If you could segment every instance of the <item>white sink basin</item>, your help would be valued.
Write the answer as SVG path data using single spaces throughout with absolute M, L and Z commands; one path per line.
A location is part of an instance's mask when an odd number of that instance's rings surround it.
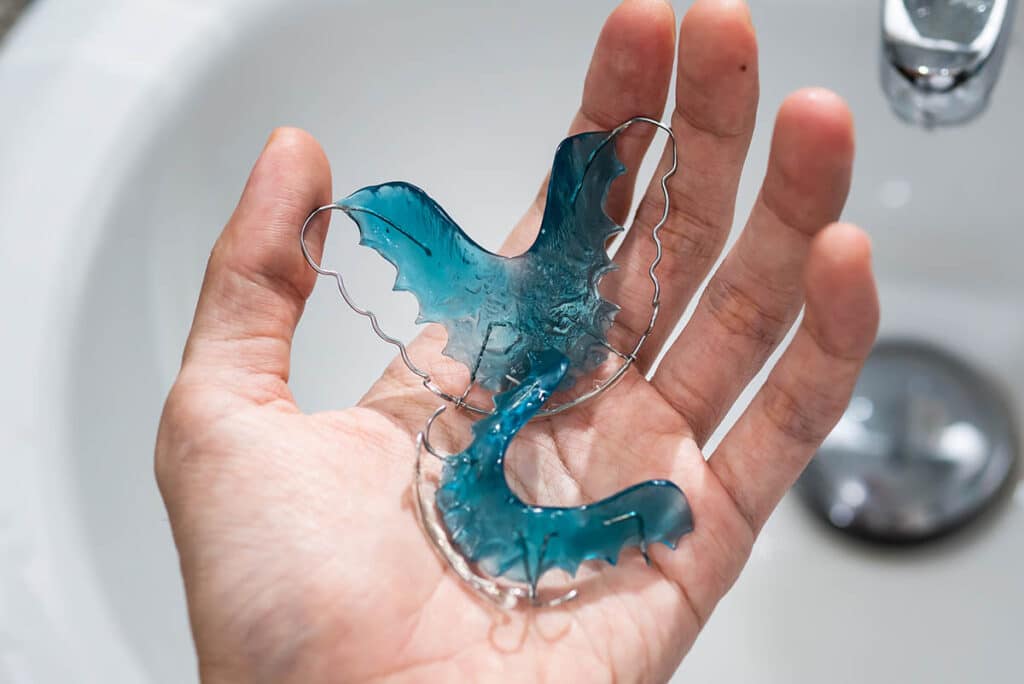
M 484 243 L 494 247 L 528 202 L 576 105 L 590 49 L 611 1 L 485 3 L 463 10 L 411 2 L 200 0 L 38 0 L 0 54 L 0 298 L 7 322 L 0 344 L 8 365 L 0 406 L 0 447 L 7 460 L 0 482 L 0 680 L 16 682 L 187 682 L 196 678 L 175 553 L 151 472 L 152 445 L 163 396 L 172 381 L 210 246 L 236 200 L 248 170 L 271 127 L 284 123 L 306 127 L 321 140 L 334 167 L 336 195 L 377 180 L 408 179 L 423 185 Z M 872 232 L 883 301 L 883 336 L 915 336 L 941 344 L 1003 381 L 1019 418 L 1024 401 L 1024 292 L 1020 113 L 1024 107 L 1024 12 L 990 111 L 967 128 L 929 132 L 908 128 L 891 114 L 878 86 L 878 3 L 755 0 L 753 9 L 763 51 L 761 117 L 741 195 L 740 217 L 751 204 L 765 164 L 771 116 L 787 91 L 809 84 L 830 86 L 849 99 L 858 124 L 858 165 L 847 216 Z M 812 520 L 793 497 L 784 502 L 758 542 L 747 570 L 705 630 L 680 672 L 680 682 L 1018 681 L 1024 598 L 1024 488 L 1018 486 L 991 515 L 948 541 L 916 549 L 879 550 L 845 541 Z M 351 405 L 391 355 L 326 285 L 316 291 L 298 333 L 292 384 L 307 409 Z M 359 273 L 356 296 L 385 312 L 385 325 L 406 337 L 413 333 L 411 300 L 387 292 L 388 270 L 372 252 L 355 249 L 354 230 L 337 220 L 328 260 Z

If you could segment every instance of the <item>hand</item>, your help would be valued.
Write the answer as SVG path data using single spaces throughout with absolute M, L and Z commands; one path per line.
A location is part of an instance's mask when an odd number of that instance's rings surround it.
M 850 180 L 853 143 L 851 116 L 838 96 L 817 89 L 789 96 L 778 113 L 766 177 L 745 229 L 715 272 L 680 337 L 668 344 L 675 323 L 715 263 L 732 224 L 737 184 L 754 125 L 758 93 L 757 47 L 746 7 L 736 0 L 699 0 L 681 22 L 673 127 L 679 142 L 680 169 L 671 181 L 672 211 L 664 229 L 663 302 L 658 328 L 633 370 L 609 394 L 549 421 L 532 424 L 519 436 L 508 478 L 528 500 L 567 504 L 593 500 L 652 476 L 672 479 L 686 491 L 697 525 L 674 552 L 655 544 L 650 568 L 631 550 L 616 567 L 594 566 L 582 598 L 552 612 L 519 611 L 501 621 L 445 567 L 419 529 L 409 497 L 415 434 L 439 402 L 397 361 L 354 408 L 312 415 L 300 413 L 288 388 L 290 343 L 315 278 L 298 251 L 297 233 L 308 211 L 331 200 L 330 168 L 314 139 L 299 130 L 277 130 L 256 164 L 241 201 L 213 250 L 179 377 L 167 400 L 156 449 L 156 471 L 178 545 L 202 676 L 207 681 L 435 681 L 470 680 L 660 681 L 669 678 L 719 600 L 737 578 L 760 528 L 842 412 L 876 331 L 878 312 L 867 237 L 854 226 L 837 224 Z M 609 128 L 637 114 L 660 117 L 674 61 L 674 19 L 670 6 L 658 0 L 626 0 L 609 18 L 599 38 L 571 132 Z M 670 157 L 666 152 L 616 260 L 621 268 L 601 286 L 607 298 L 622 305 L 612 343 L 627 349 L 650 315 L 650 228 L 663 212 L 659 179 Z M 707 461 L 700 449 L 805 306 L 795 337 L 746 411 Z M 467 370 L 440 355 L 444 332 L 430 327 L 411 346 L 412 355 L 451 391 L 463 388 Z M 654 133 L 634 126 L 619 143 L 620 158 L 635 170 Z M 531 243 L 542 210 L 543 192 L 505 246 L 513 254 Z M 636 172 L 617 182 L 607 206 L 616 219 L 626 218 Z M 448 412 L 452 442 L 466 444 L 470 419 Z M 324 228 L 310 239 L 319 258 Z M 656 370 L 654 360 L 665 344 L 669 348 Z

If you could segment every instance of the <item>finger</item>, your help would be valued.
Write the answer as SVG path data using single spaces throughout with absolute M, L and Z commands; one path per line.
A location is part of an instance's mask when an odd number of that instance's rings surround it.
M 835 223 L 823 231 L 812 243 L 805 279 L 807 294 L 806 313 L 796 336 L 748 408 L 709 460 L 710 466 L 754 530 L 759 529 L 846 408 L 859 373 L 875 339 L 879 314 L 877 297 L 870 264 L 870 246 L 867 236 L 855 226 Z
M 307 133 L 297 129 L 284 128 L 274 131 L 254 167 L 238 205 L 211 253 L 183 362 L 199 364 L 206 369 L 222 369 L 287 381 L 291 340 L 305 303 L 316 277 L 303 258 L 298 241 L 301 226 L 312 209 L 330 202 L 331 179 L 328 162 L 318 143 Z M 326 234 L 327 216 L 307 232 L 307 243 L 314 258 L 319 259 Z
M 803 303 L 803 274 L 811 241 L 818 231 L 839 218 L 849 187 L 853 154 L 852 118 L 843 100 L 828 91 L 813 89 L 798 92 L 786 99 L 778 113 L 766 177 L 745 229 L 709 283 L 687 325 L 665 356 L 651 382 L 688 422 L 699 445 L 704 443 L 731 405 L 791 327 Z
M 665 252 L 657 273 L 662 284 L 660 321 L 638 360 L 640 369 L 647 371 L 674 325 L 719 255 L 732 225 L 738 183 L 755 123 L 758 96 L 757 41 L 746 4 L 737 0 L 698 0 L 687 13 L 680 26 L 675 110 L 671 120 L 678 147 L 679 168 L 669 182 L 670 214 L 660 234 Z M 656 252 L 650 231 L 663 215 L 664 197 L 660 181 L 671 165 L 671 141 L 637 211 L 636 219 L 615 260 L 622 270 L 611 275 L 604 289 L 608 298 L 622 307 L 613 330 L 613 343 L 623 351 L 629 350 L 649 323 L 653 287 L 648 271 Z
M 659 119 L 664 108 L 670 83 L 675 39 L 675 19 L 671 6 L 663 0 L 625 0 L 608 17 L 597 41 L 586 77 L 580 107 L 570 126 L 569 136 L 589 131 L 608 130 L 639 114 Z M 628 213 L 639 166 L 656 130 L 648 126 L 633 126 L 618 137 L 616 151 L 628 171 L 612 184 L 605 206 L 609 216 L 621 224 Z M 535 238 L 546 200 L 547 179 L 545 180 L 533 204 L 510 236 L 502 252 L 516 255 L 526 250 Z

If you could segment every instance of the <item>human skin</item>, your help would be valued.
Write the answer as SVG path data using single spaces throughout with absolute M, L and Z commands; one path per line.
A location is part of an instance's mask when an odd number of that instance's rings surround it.
M 418 525 L 409 494 L 416 433 L 439 402 L 396 360 L 353 408 L 307 415 L 298 410 L 288 385 L 291 341 L 315 278 L 298 249 L 298 231 L 309 211 L 331 200 L 330 169 L 314 138 L 296 128 L 275 130 L 256 163 L 237 208 L 212 251 L 179 375 L 166 401 L 156 446 L 156 472 L 178 547 L 201 674 L 205 682 L 492 681 L 664 681 L 670 677 L 743 567 L 759 530 L 843 411 L 877 329 L 878 309 L 867 238 L 859 228 L 837 222 L 848 191 L 854 147 L 851 116 L 840 97 L 820 89 L 799 90 L 778 110 L 766 178 L 746 225 L 703 291 L 699 288 L 720 257 L 733 221 L 737 185 L 753 130 L 758 96 L 757 46 L 748 11 L 739 0 L 697 0 L 677 31 L 671 6 L 659 0 L 625 0 L 608 18 L 597 43 L 570 133 L 609 129 L 634 115 L 661 116 L 674 64 L 678 72 L 670 122 L 679 141 L 680 167 L 670 184 L 672 207 L 663 233 L 662 306 L 658 327 L 634 367 L 611 392 L 551 420 L 535 422 L 522 431 L 508 465 L 509 480 L 526 500 L 567 504 L 597 499 L 643 479 L 668 478 L 686 491 L 697 525 L 675 551 L 656 544 L 649 568 L 633 550 L 617 566 L 597 565 L 584 571 L 582 598 L 553 611 L 523 610 L 501 615 L 465 588 L 435 553 Z M 626 349 L 650 317 L 650 228 L 663 213 L 659 180 L 669 160 L 667 149 L 652 183 L 637 192 L 640 207 L 601 291 L 622 306 L 611 340 Z M 804 310 L 796 332 L 766 382 L 709 458 L 701 450 L 732 404 Z M 440 354 L 445 332 L 431 326 L 410 345 L 411 355 L 447 389 L 462 390 L 467 370 Z M 524 250 L 535 236 L 544 202 L 543 191 L 505 243 L 506 254 Z M 635 126 L 623 136 L 618 155 L 634 170 L 654 135 Z M 607 210 L 624 221 L 638 180 L 634 171 L 614 185 Z M 464 445 L 471 418 L 449 410 L 437 435 Z M 695 296 L 697 307 L 677 339 L 670 339 L 675 324 Z M 319 259 L 327 221 L 312 230 L 309 243 Z

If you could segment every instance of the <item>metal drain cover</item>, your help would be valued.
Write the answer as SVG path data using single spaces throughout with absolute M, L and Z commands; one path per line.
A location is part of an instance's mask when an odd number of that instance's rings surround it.
M 957 358 L 921 343 L 888 342 L 877 345 L 866 363 L 847 410 L 797 484 L 797 490 L 809 506 L 833 526 L 863 537 L 890 542 L 913 542 L 937 536 L 963 524 L 985 508 L 997 496 L 1013 468 L 1017 446 L 1013 420 L 1000 392 L 987 380 Z

